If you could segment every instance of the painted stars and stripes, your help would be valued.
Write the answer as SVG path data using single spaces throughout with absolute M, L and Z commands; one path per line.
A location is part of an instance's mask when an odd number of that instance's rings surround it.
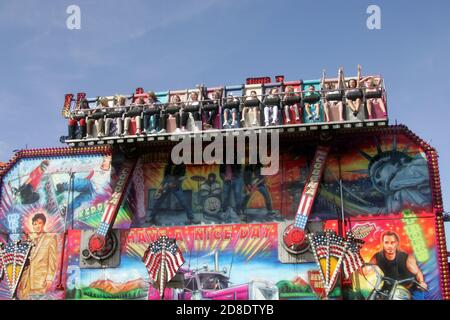
M 355 238 L 351 232 L 347 232 L 347 240 L 349 243 L 348 248 L 344 257 L 343 266 L 343 270 L 345 279 L 348 279 L 351 275 L 354 272 L 360 268 L 364 265 L 364 261 L 360 254 L 360 250 L 364 242 L 362 240 Z
M 3 253 L 4 244 L 0 242 L 0 282 L 3 278 L 4 274 L 3 257 L 2 259 Z
M 313 235 L 309 235 L 311 246 L 316 262 L 320 269 L 321 276 L 325 290 L 325 295 L 328 295 L 332 291 L 340 271 L 342 269 L 346 280 L 350 277 L 352 273 L 359 269 L 364 263 L 364 262 L 360 255 L 360 250 L 364 242 L 362 240 L 355 238 L 351 232 L 347 233 L 347 237 L 345 239 L 331 230 L 325 230 L 327 231 L 317 233 Z
M 129 160 L 123 163 L 121 168 L 118 174 L 118 178 L 110 198 L 106 205 L 105 210 L 102 216 L 101 221 L 96 233 L 106 238 L 106 235 L 113 226 L 123 200 L 128 189 L 128 186 L 136 166 L 136 161 Z
M 106 237 L 106 236 L 110 229 L 111 225 L 108 223 L 102 221 L 98 227 L 96 231 L 96 233 L 104 237 Z
M 184 263 L 185 261 L 181 251 L 177 245 L 175 239 L 170 239 L 166 236 L 161 236 L 158 240 L 150 244 L 142 259 L 149 273 L 149 277 L 159 288 L 160 296 L 163 297 L 164 290 L 166 283 L 170 281 L 176 274 L 179 269 Z
M 314 159 L 311 166 L 310 173 L 308 177 L 305 182 L 305 185 L 299 205 L 297 209 L 294 225 L 297 228 L 304 230 L 306 226 L 310 212 L 311 212 L 321 179 L 325 166 L 326 159 L 328 155 L 329 151 L 329 147 L 319 146 L 316 151 Z
M 30 242 L 22 241 L 14 241 L 0 247 L 0 258 L 3 271 L 6 277 L 9 288 L 11 293 L 11 297 L 14 297 L 16 292 L 17 286 L 20 280 L 24 267 L 29 255 L 32 245 Z
M 346 247 L 344 239 L 331 230 L 326 230 L 328 231 L 318 233 L 311 237 L 311 245 L 313 249 L 316 261 L 320 267 L 326 295 L 333 289 L 340 269 L 342 258 L 345 253 Z
M 327 232 L 322 232 L 317 234 L 313 237 L 313 241 L 315 246 L 318 258 L 326 258 L 327 256 L 331 256 L 335 257 L 339 259 L 344 253 L 344 239 L 335 233 L 330 231 L 325 231 Z

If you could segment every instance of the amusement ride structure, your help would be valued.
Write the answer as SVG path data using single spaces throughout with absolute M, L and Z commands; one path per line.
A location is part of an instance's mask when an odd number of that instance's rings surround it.
M 341 67 L 336 78 L 327 78 L 324 70 L 322 79 L 286 81 L 284 76 L 251 78 L 241 85 L 208 87 L 202 84 L 191 89 L 147 93 L 141 86 L 131 94 L 88 98 L 86 93 L 66 94 L 62 114 L 68 122 L 68 133 L 59 139 L 68 147 L 20 150 L 8 163 L 0 165 L 0 241 L 2 245 L 0 253 L 0 299 L 386 299 L 450 299 L 450 290 L 437 152 L 403 125 L 388 125 L 387 95 L 383 78 L 377 75 L 362 77 L 360 66 L 356 77 L 345 77 Z M 194 151 L 183 151 L 184 163 L 174 160 L 174 151 L 181 142 L 194 144 Z M 256 159 L 250 155 L 253 147 L 267 144 L 272 152 Z M 193 162 L 199 154 L 208 154 L 217 161 Z M 263 170 L 276 162 L 278 170 L 266 175 Z M 225 147 L 218 142 L 222 139 L 234 143 Z

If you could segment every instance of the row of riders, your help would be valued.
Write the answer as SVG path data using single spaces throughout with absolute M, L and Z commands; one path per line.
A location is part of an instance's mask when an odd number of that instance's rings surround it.
M 120 95 L 114 97 L 113 105 L 110 106 L 108 97 L 101 97 L 97 99 L 95 108 L 91 109 L 88 100 L 84 98 L 77 102 L 75 109 L 70 115 L 68 129 L 69 139 L 84 138 L 94 138 L 94 125 L 97 133 L 95 137 L 100 138 L 110 136 L 113 122 L 116 128 L 115 132 L 116 136 L 162 134 L 170 131 L 176 133 L 191 131 L 196 132 L 215 128 L 224 129 L 259 126 L 258 119 L 260 112 L 263 116 L 262 122 L 264 126 L 279 125 L 279 110 L 283 114 L 281 123 L 287 124 L 300 122 L 302 112 L 308 121 L 316 122 L 320 120 L 320 110 L 323 110 L 324 122 L 332 122 L 330 115 L 332 109 L 337 110 L 338 117 L 335 121 L 344 122 L 344 114 L 350 114 L 347 120 L 351 120 L 351 115 L 357 116 L 365 105 L 368 118 L 372 117 L 372 104 L 378 104 L 382 112 L 386 117 L 386 106 L 382 97 L 381 78 L 371 76 L 362 78 L 360 65 L 358 67 L 358 75 L 356 79 L 345 80 L 343 73 L 343 68 L 339 69 L 337 81 L 326 81 L 324 72 L 321 85 L 321 90 L 316 90 L 314 85 L 307 86 L 303 92 L 296 92 L 293 86 L 286 85 L 282 91 L 277 87 L 272 87 L 266 95 L 259 95 L 253 89 L 250 94 L 242 97 L 235 97 L 230 93 L 227 97 L 222 97 L 222 90 L 215 90 L 209 97 L 205 87 L 201 87 L 198 91 L 191 92 L 186 102 L 182 102 L 181 96 L 177 94 L 171 95 L 169 103 L 161 103 L 153 91 L 132 95 L 132 102 L 128 104 L 128 98 Z M 169 119 L 174 119 L 175 127 L 168 130 Z M 221 124 L 215 124 L 216 116 L 221 113 Z M 135 124 L 131 133 L 131 124 L 134 119 Z M 251 116 L 250 121 L 246 120 L 246 115 Z

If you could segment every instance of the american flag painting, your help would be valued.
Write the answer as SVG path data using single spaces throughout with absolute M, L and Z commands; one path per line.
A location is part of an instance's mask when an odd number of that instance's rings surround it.
M 311 246 L 316 262 L 319 266 L 322 280 L 324 284 L 325 292 L 326 297 L 330 293 L 335 285 L 336 281 L 342 267 L 345 279 L 348 279 L 351 275 L 354 272 L 361 267 L 364 263 L 360 255 L 360 251 L 363 241 L 355 238 L 351 233 L 347 233 L 347 238 L 345 239 L 332 230 L 328 230 L 323 232 L 319 232 L 313 235 L 309 235 Z
M 30 242 L 22 241 L 17 241 L 15 242 L 11 242 L 4 246 L 0 247 L 0 255 L 1 263 L 3 266 L 3 271 L 5 275 L 12 298 L 14 298 L 16 292 L 17 286 L 20 280 L 22 273 L 30 252 L 32 246 Z
M 310 241 L 316 261 L 320 268 L 325 289 L 325 294 L 328 295 L 332 290 L 335 284 L 341 265 L 342 257 L 344 256 L 346 248 L 344 239 L 338 235 L 334 231 L 327 230 L 327 231 L 318 233 L 310 237 Z
M 352 274 L 354 272 L 360 268 L 364 265 L 364 261 L 360 254 L 360 250 L 364 242 L 356 237 L 350 232 L 348 232 L 346 241 L 349 243 L 348 248 L 344 257 L 343 266 L 343 270 L 345 279 L 348 279 Z
M 185 261 L 181 251 L 177 245 L 175 239 L 171 239 L 166 236 L 161 236 L 158 240 L 150 244 L 142 259 L 149 273 L 149 277 L 159 289 L 161 298 L 163 298 L 164 290 L 166 283 L 170 281 L 176 274 L 179 269 L 184 263 Z
M 3 279 L 4 273 L 3 263 L 2 254 L 3 247 L 4 249 L 4 244 L 2 243 L 0 243 L 0 281 L 4 280 Z

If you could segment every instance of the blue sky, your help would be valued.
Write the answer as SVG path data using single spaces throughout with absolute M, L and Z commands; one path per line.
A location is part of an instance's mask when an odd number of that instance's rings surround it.
M 444 193 L 444 204 L 450 203 L 450 177 L 447 164 L 450 160 L 449 140 L 450 130 L 448 123 L 450 75 L 449 51 L 450 47 L 450 1 L 431 0 L 421 2 L 402 0 L 289 1 L 215 0 L 152 1 L 130 0 L 126 1 L 63 1 L 1 0 L 0 7 L 1 68 L 3 75 L 0 80 L 0 161 L 8 161 L 14 149 L 59 146 L 59 136 L 66 133 L 66 122 L 59 116 L 65 93 L 84 91 L 90 96 L 130 93 L 140 85 L 146 90 L 182 89 L 204 83 L 211 86 L 242 83 L 245 78 L 252 76 L 284 74 L 287 79 L 318 79 L 324 67 L 333 75 L 341 64 L 348 74 L 354 74 L 358 63 L 362 64 L 364 74 L 380 73 L 385 77 L 389 95 L 390 119 L 406 125 L 436 148 L 440 155 L 440 167 Z M 366 26 L 366 10 L 369 4 L 380 5 L 382 15 L 382 30 L 368 30 Z M 67 30 L 66 25 L 66 7 L 76 3 L 81 9 L 81 30 Z

